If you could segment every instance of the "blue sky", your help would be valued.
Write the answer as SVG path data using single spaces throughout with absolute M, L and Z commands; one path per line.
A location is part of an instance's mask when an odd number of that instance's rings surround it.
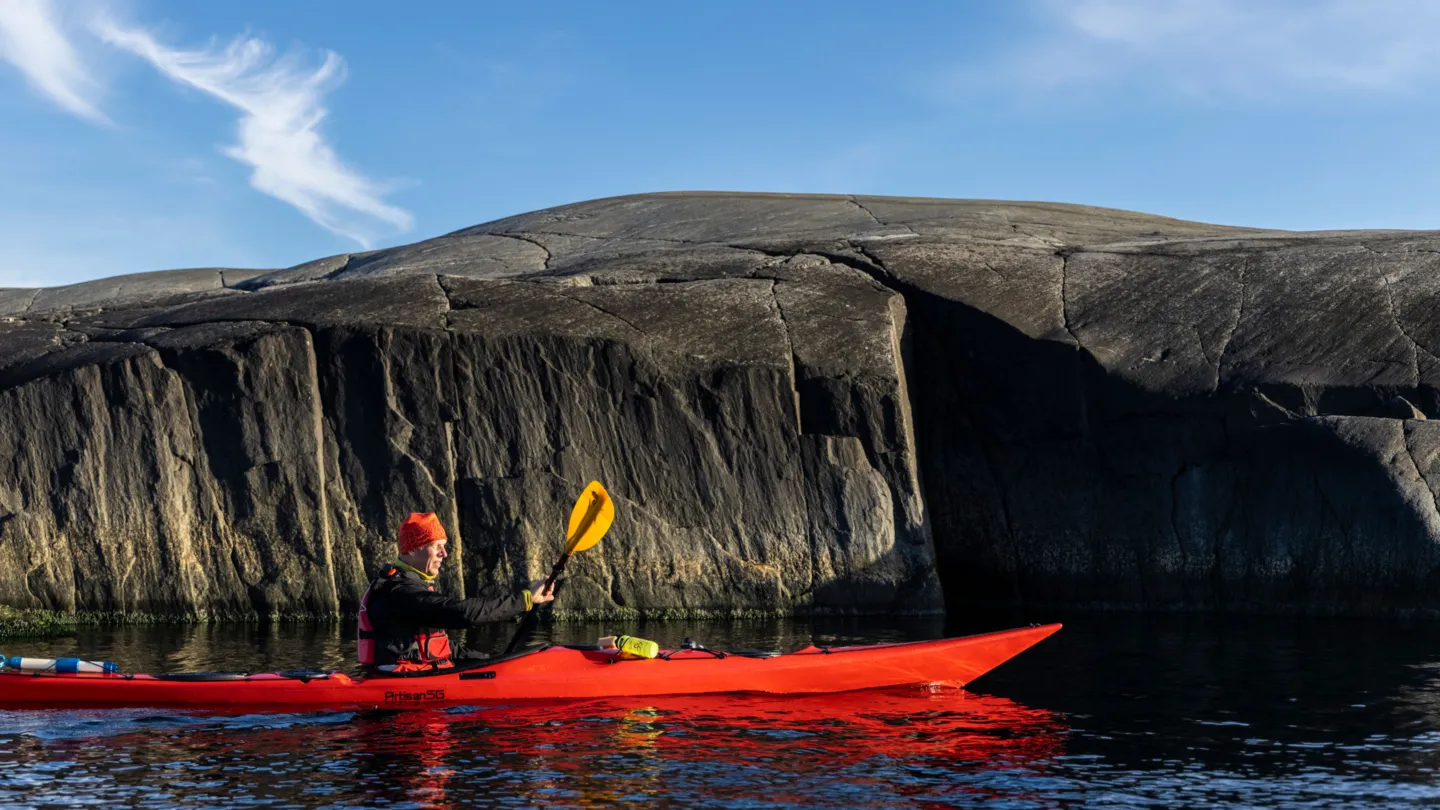
M 686 189 L 811 192 L 1065 201 L 1132 209 L 1209 222 L 1298 229 L 1433 228 L 1440 222 L 1440 171 L 1431 159 L 1440 93 L 1440 3 L 1422 0 L 959 0 L 891 4 L 848 2 L 603 3 L 359 2 L 204 3 L 157 0 L 0 0 L 0 287 L 55 285 L 129 272 L 187 267 L 281 267 L 336 253 L 410 242 L 515 213 L 608 195 Z

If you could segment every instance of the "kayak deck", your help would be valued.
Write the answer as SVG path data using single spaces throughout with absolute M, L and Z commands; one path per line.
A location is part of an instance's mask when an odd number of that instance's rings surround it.
M 732 693 L 815 694 L 888 687 L 936 684 L 962 687 L 1060 629 L 1059 623 L 951 639 L 832 648 L 808 647 L 792 653 L 762 657 L 684 649 L 666 652 L 656 659 L 619 660 L 612 652 L 553 646 L 467 668 L 399 677 L 352 677 L 342 672 L 234 674 L 217 681 L 200 675 L 62 674 L 0 670 L 0 709 L 89 707 L 94 708 L 307 709 L 363 707 L 424 708 L 530 699 L 595 698 Z

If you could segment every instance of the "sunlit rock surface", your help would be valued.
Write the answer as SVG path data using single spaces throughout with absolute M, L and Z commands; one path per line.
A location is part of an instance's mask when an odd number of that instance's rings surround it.
M 543 575 L 559 551 L 568 506 L 589 479 L 605 481 L 620 508 L 606 541 L 574 559 L 559 606 L 568 612 L 921 611 L 1000 603 L 1377 612 L 1440 608 L 1440 431 L 1424 418 L 1440 413 L 1439 235 L 1412 232 L 1292 233 L 1211 226 L 1113 210 L 1054 204 L 855 197 L 689 193 L 600 200 L 525 214 L 401 248 L 321 259 L 287 270 L 186 269 L 42 290 L 0 290 L 0 602 L 9 606 L 181 616 L 328 615 L 353 611 L 372 570 L 392 554 L 394 528 L 408 511 L 437 511 L 453 533 L 447 587 L 472 594 L 485 585 L 509 588 Z

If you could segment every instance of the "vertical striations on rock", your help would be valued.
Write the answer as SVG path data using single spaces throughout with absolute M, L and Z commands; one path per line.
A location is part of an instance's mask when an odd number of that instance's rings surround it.
M 988 603 L 1347 612 L 1440 611 L 1440 437 L 1428 419 L 1440 413 L 1440 237 L 1404 232 L 1302 234 L 1222 227 L 1075 205 L 894 198 L 680 193 L 613 198 L 525 214 L 411 245 L 266 271 L 203 269 L 130 276 L 47 290 L 0 290 L 0 604 L 67 611 L 136 612 L 184 618 L 353 613 L 371 571 L 392 553 L 394 528 L 409 511 L 437 511 L 453 534 L 446 589 L 512 588 L 541 576 L 559 550 L 568 507 L 587 480 L 603 479 L 621 507 L 605 543 L 575 561 L 559 607 L 573 614 L 696 615 L 750 611 L 930 611 Z

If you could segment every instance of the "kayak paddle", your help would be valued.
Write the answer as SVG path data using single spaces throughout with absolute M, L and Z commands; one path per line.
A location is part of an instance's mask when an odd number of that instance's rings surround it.
M 614 520 L 614 504 L 604 487 L 597 481 L 592 481 L 581 494 L 572 510 L 568 524 L 566 550 L 555 565 L 541 590 L 553 585 L 572 555 L 596 545 L 606 533 Z M 518 649 L 533 631 L 538 621 L 539 606 L 535 606 L 523 616 L 521 626 L 505 650 L 507 655 Z

